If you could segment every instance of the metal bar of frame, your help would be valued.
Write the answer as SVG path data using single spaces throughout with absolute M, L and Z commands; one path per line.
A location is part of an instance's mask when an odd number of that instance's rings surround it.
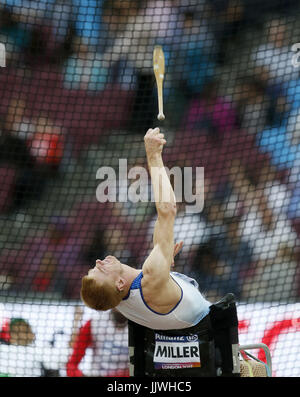
M 272 363 L 270 351 L 267 345 L 266 345 L 262 343 L 259 343 L 255 344 L 240 345 L 238 350 L 249 350 L 258 349 L 262 348 L 264 350 L 267 362 L 267 366 L 268 366 L 270 371 L 270 375 L 268 376 L 272 376 Z M 252 356 L 251 357 L 257 360 L 257 361 L 261 361 Z

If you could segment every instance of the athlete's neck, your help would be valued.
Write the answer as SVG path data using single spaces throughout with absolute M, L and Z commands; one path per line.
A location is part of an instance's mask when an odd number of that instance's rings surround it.
M 130 289 L 130 287 L 135 278 L 140 274 L 142 270 L 140 269 L 136 269 L 132 267 L 125 264 L 122 264 L 123 268 L 123 271 L 122 276 L 125 281 L 125 288 L 123 294 L 125 296 L 127 295 Z

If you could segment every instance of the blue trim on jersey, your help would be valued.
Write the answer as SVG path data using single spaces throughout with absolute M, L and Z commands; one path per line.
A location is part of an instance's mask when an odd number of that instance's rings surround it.
M 141 282 L 142 276 L 143 278 L 143 273 L 141 272 L 133 281 L 128 292 L 128 294 L 121 300 L 127 300 L 129 298 L 130 292 L 131 290 L 140 288 Z
M 141 284 L 141 280 L 143 276 L 143 272 L 141 271 L 139 275 L 134 279 L 130 287 L 130 290 L 134 289 L 138 289 L 139 288 Z
M 145 300 L 143 295 L 141 283 L 141 279 L 143 278 L 143 273 L 141 270 L 141 272 L 133 281 L 128 292 L 128 294 L 121 300 L 126 300 L 128 299 L 130 295 L 130 291 L 134 289 L 139 289 L 140 291 L 141 297 L 143 301 L 143 302 L 148 309 L 154 313 L 162 316 L 170 314 L 171 312 L 175 310 L 182 300 L 183 296 L 183 291 L 181 287 L 176 280 L 172 277 L 172 278 L 179 287 L 181 291 L 181 296 L 179 301 L 178 302 L 169 312 L 165 313 L 161 313 L 157 312 L 149 307 Z M 171 274 L 170 274 L 171 276 L 173 275 Z
M 141 283 L 141 278 L 140 281 L 140 285 L 139 287 L 141 296 L 144 303 L 147 308 L 154 313 L 158 315 L 164 316 L 169 314 L 176 309 L 176 308 L 180 303 L 183 297 L 183 291 L 181 287 L 176 281 L 174 278 L 173 279 L 180 288 L 181 292 L 181 296 L 180 299 L 176 305 L 167 313 L 161 313 L 157 312 L 150 308 L 146 302 L 145 302 L 142 290 Z

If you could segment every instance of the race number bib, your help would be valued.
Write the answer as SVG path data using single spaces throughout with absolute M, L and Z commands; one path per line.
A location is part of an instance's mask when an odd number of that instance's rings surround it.
M 161 335 L 155 332 L 155 345 L 154 358 L 153 358 L 155 369 L 176 369 L 200 367 L 200 352 L 198 340 L 198 335 L 184 336 L 169 336 Z

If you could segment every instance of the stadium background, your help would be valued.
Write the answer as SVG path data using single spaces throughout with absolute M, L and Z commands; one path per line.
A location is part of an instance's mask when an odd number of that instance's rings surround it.
M 184 240 L 184 249 L 176 261 L 176 270 L 194 276 L 210 301 L 215 301 L 229 291 L 237 295 L 242 343 L 267 342 L 273 354 L 275 376 L 299 376 L 299 314 L 300 162 L 300 84 L 299 67 L 293 65 L 292 45 L 300 41 L 299 6 L 297 1 L 220 0 L 146 1 L 47 0 L 39 1 L 3 0 L 0 7 L 0 42 L 6 47 L 6 68 L 0 68 L 0 314 L 1 328 L 8 318 L 21 317 L 29 320 L 36 335 L 35 345 L 28 347 L 0 344 L 0 366 L 9 356 L 11 376 L 41 376 L 41 363 L 61 376 L 66 376 L 66 362 L 71 352 L 70 341 L 72 333 L 93 314 L 86 308 L 80 321 L 74 325 L 75 308 L 82 307 L 79 298 L 80 280 L 96 259 L 110 253 L 133 266 L 140 266 L 150 248 L 155 210 L 153 203 L 100 203 L 96 200 L 97 168 L 110 165 L 118 172 L 119 159 L 127 159 L 129 166 L 146 166 L 142 136 L 149 127 L 156 126 L 157 104 L 152 64 L 152 52 L 155 44 L 162 44 L 166 58 L 166 73 L 164 85 L 165 120 L 162 125 L 168 142 L 163 154 L 166 166 L 204 167 L 205 185 L 204 210 L 199 214 L 186 214 L 184 204 L 179 205 L 174 238 Z M 38 351 L 39 359 L 30 351 L 29 357 L 37 362 L 30 367 L 27 349 Z M 90 365 L 88 349 L 84 370 L 89 374 Z M 106 326 L 104 321 L 99 328 L 99 333 L 105 333 Z M 0 368 L 0 373 L 10 373 L 7 369 Z

